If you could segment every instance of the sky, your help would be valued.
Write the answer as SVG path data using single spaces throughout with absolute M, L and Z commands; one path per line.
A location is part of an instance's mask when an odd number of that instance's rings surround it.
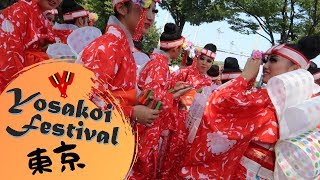
M 190 41 L 197 46 L 203 47 L 206 43 L 212 43 L 216 45 L 218 50 L 222 50 L 239 54 L 243 55 L 237 55 L 220 52 L 217 52 L 216 60 L 220 61 L 224 61 L 225 57 L 234 57 L 238 59 L 240 67 L 243 68 L 245 64 L 247 59 L 251 54 L 252 50 L 257 50 L 264 51 L 268 50 L 271 46 L 269 41 L 258 35 L 253 34 L 247 35 L 241 34 L 230 29 L 230 25 L 225 21 L 219 22 L 205 23 L 198 26 L 192 26 L 187 22 L 184 28 L 182 35 L 189 41 Z M 162 29 L 167 22 L 175 22 L 171 16 L 167 11 L 162 9 L 158 6 L 159 12 L 156 18 L 156 26 Z M 320 67 L 320 55 L 313 61 Z M 280 39 L 280 35 L 276 35 L 276 39 Z M 259 33 L 263 33 L 262 31 Z

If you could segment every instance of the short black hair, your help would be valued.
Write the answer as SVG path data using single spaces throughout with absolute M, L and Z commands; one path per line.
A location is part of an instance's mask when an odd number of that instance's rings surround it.
M 223 72 L 226 73 L 237 72 L 241 72 L 238 62 L 238 60 L 236 58 L 232 57 L 227 57 L 224 62 L 224 68 Z
M 192 58 L 188 56 L 187 59 L 186 66 L 189 66 L 193 64 L 193 58 Z
M 219 76 L 219 66 L 217 65 L 212 65 L 208 71 L 207 70 L 207 74 L 211 77 L 215 77 Z
M 215 45 L 211 43 L 207 44 L 204 46 L 204 49 L 211 50 L 209 51 L 216 52 L 217 50 L 217 49 L 216 45 Z
M 316 66 L 318 65 L 316 64 L 312 61 L 311 60 L 310 67 L 309 66 L 308 70 L 311 74 L 315 74 L 315 73 L 319 72 L 320 69 Z
M 141 51 L 143 51 L 143 46 L 142 41 L 133 41 L 135 48 Z

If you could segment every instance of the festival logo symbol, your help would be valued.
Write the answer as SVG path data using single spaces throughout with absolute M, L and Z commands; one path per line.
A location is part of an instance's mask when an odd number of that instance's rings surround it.
M 124 179 L 131 168 L 135 155 L 135 146 L 134 135 L 129 120 L 125 117 L 119 104 L 108 90 L 111 100 L 104 99 L 105 107 L 100 109 L 91 100 L 95 85 L 93 81 L 95 77 L 93 72 L 79 64 L 69 63 L 57 60 L 49 60 L 44 63 L 37 64 L 22 71 L 7 87 L 0 96 L 0 142 L 1 146 L 0 159 L 6 163 L 0 170 L 0 179 L 27 179 L 38 180 L 75 179 L 79 180 L 90 179 Z
M 66 93 L 68 86 L 72 84 L 74 77 L 74 73 L 73 73 L 69 71 L 64 71 L 62 76 L 62 78 L 58 72 L 49 77 L 49 79 L 54 88 L 58 88 L 61 94 L 61 97 L 66 98 L 68 97 Z

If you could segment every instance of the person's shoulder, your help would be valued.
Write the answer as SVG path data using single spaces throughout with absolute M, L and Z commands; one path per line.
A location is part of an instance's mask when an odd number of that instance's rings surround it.
M 146 63 L 150 60 L 149 55 L 148 57 L 145 53 L 138 51 L 139 52 L 134 52 L 133 55 L 137 65 L 142 65 Z
M 106 37 L 110 37 L 120 40 L 126 39 L 126 35 L 124 31 L 119 27 L 115 25 L 109 25 L 106 27 L 106 31 L 104 35 Z
M 32 2 L 30 2 L 27 0 L 21 0 L 9 6 L 3 10 L 1 14 L 4 16 L 12 14 L 17 15 L 15 14 L 19 13 L 20 19 L 22 14 L 27 14 L 28 10 L 33 7 L 34 3 L 30 0 Z

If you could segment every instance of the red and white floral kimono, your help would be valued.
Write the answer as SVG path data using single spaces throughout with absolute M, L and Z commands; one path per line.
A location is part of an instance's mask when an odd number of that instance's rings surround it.
M 208 103 L 196 136 L 193 142 L 188 148 L 188 152 L 185 158 L 184 164 L 179 174 L 182 178 L 201 179 L 229 179 L 235 178 L 234 174 L 238 171 L 241 158 L 245 155 L 245 151 L 251 146 L 250 142 L 257 142 L 271 144 L 275 143 L 278 138 L 277 120 L 274 108 L 269 97 L 266 89 L 261 89 L 251 88 L 242 76 L 230 81 L 229 85 L 212 93 L 209 98 Z
M 194 87 L 196 89 L 198 89 L 204 86 L 209 86 L 212 84 L 212 80 L 211 79 L 208 75 L 204 74 L 200 74 L 196 67 L 192 66 L 188 66 L 188 67 L 180 69 L 174 74 L 174 82 L 182 81 L 187 83 Z
M 130 172 L 129 179 L 155 179 L 159 166 L 159 160 L 161 155 L 159 155 L 162 142 L 163 136 L 168 137 L 167 131 L 172 128 L 172 124 L 169 118 L 165 118 L 177 112 L 178 107 L 174 107 L 174 99 L 173 95 L 169 91 L 172 87 L 171 81 L 171 77 L 168 66 L 170 59 L 168 55 L 164 51 L 156 49 L 150 56 L 150 60 L 142 70 L 139 76 L 138 87 L 143 91 L 153 90 L 153 98 L 162 102 L 163 111 L 160 113 L 160 117 L 156 119 L 151 127 L 145 127 L 142 125 L 137 124 L 139 133 L 138 156 L 137 161 L 133 167 L 132 171 Z
M 105 108 L 105 105 L 97 94 L 106 100 L 109 94 L 105 91 L 107 90 L 111 91 L 113 95 L 119 100 L 123 108 L 126 117 L 132 117 L 133 111 L 133 106 L 136 100 L 136 92 L 135 88 L 136 82 L 136 65 L 132 54 L 133 42 L 130 34 L 117 18 L 112 15 L 109 19 L 108 25 L 106 28 L 106 33 L 95 40 L 84 50 L 80 60 L 84 65 L 87 68 L 94 72 L 97 78 L 96 83 L 99 86 L 93 95 L 93 101 L 98 107 Z
M 55 39 L 50 22 L 45 18 L 40 8 L 35 0 L 20 0 L 20 1 L 5 9 L 4 9 L 0 15 L 0 52 L 1 56 L 0 63 L 0 94 L 12 79 L 14 75 L 25 67 L 47 59 L 49 58 L 43 50 L 48 43 L 54 43 Z
M 317 176 L 318 170 L 314 169 L 316 174 L 312 173 L 313 169 L 313 164 L 317 168 L 316 164 L 309 160 L 318 161 L 314 156 L 316 149 L 310 144 L 305 142 L 318 142 L 314 135 L 307 136 L 312 130 L 314 134 L 319 134 L 313 130 L 320 124 L 319 116 L 320 114 L 320 99 L 315 96 L 320 90 L 319 86 L 314 84 L 312 75 L 306 70 L 300 69 L 276 76 L 269 80 L 267 87 L 269 97 L 272 101 L 277 113 L 279 135 L 279 139 L 276 144 L 268 144 L 261 140 L 251 142 L 249 146 L 241 160 L 241 164 L 236 173 L 234 178 L 251 180 L 262 179 L 290 179 L 294 177 L 297 179 L 311 179 L 310 176 Z M 297 154 L 306 154 L 310 157 L 301 156 Z M 298 175 L 302 171 L 302 177 Z M 303 164 L 298 164 L 300 160 Z M 258 137 L 262 136 L 258 133 Z M 302 141 L 299 143 L 295 142 Z
M 162 169 L 161 167 L 160 174 L 161 174 L 159 178 L 164 179 L 174 179 L 178 178 L 178 173 L 181 168 L 186 148 L 185 147 L 187 144 L 188 131 L 185 125 L 185 120 L 189 112 L 185 109 L 179 109 L 178 116 L 170 117 L 175 124 L 174 131 L 170 133 L 169 147 L 168 148 L 164 158 L 164 164 Z M 173 76 L 173 82 L 177 82 L 180 81 L 185 82 L 194 87 L 195 91 L 202 88 L 206 86 L 209 86 L 213 83 L 210 77 L 204 74 L 200 74 L 200 73 L 195 66 L 190 66 L 185 68 L 179 69 Z M 187 98 L 188 95 L 193 96 L 195 92 L 191 92 L 180 98 Z

